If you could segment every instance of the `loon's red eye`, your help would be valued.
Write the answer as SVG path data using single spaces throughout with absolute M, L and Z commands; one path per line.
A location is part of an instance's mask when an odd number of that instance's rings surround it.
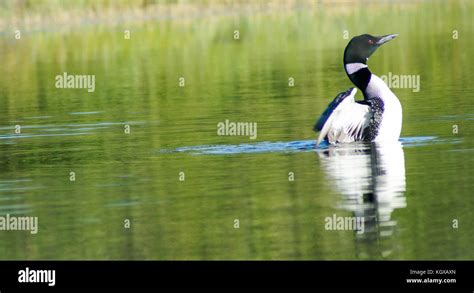
M 368 43 L 372 45 L 373 43 L 374 42 L 370 39 L 369 38 Z

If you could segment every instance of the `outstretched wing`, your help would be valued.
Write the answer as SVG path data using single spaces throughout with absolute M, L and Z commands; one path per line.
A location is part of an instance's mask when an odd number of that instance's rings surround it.
M 337 95 L 335 99 L 330 103 L 328 107 L 323 113 L 315 125 L 313 130 L 320 131 L 317 144 L 319 144 L 323 139 L 327 139 L 329 143 L 344 142 L 350 142 L 364 139 L 364 131 L 369 125 L 370 118 L 371 114 L 369 105 L 356 102 L 354 98 L 357 91 L 356 87 L 350 89 Z

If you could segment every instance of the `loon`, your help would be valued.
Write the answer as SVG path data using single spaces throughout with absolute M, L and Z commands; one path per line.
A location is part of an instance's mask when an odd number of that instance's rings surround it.
M 389 142 L 398 141 L 402 125 L 402 108 L 398 99 L 381 78 L 371 73 L 367 65 L 368 58 L 383 44 L 395 38 L 399 34 L 391 34 L 379 37 L 364 34 L 351 39 L 344 51 L 344 69 L 349 78 L 356 87 L 351 88 L 344 92 L 339 93 L 323 113 L 312 130 L 320 133 L 318 139 L 317 146 L 324 140 L 331 144 L 346 143 L 357 141 L 368 142 Z M 364 100 L 358 101 L 354 99 L 358 87 L 363 92 Z

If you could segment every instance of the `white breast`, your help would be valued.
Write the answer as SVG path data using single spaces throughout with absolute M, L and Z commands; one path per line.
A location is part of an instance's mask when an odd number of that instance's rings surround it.
M 402 125 L 402 108 L 398 99 L 395 95 L 385 83 L 385 82 L 376 75 L 372 74 L 371 79 L 366 90 L 367 97 L 380 97 L 384 103 L 384 110 L 381 123 L 378 132 L 378 134 L 374 141 L 378 142 L 385 141 L 395 141 L 399 139 Z

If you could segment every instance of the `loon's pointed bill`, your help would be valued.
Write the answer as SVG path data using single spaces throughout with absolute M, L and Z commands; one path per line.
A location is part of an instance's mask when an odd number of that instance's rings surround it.
M 381 45 L 393 39 L 399 35 L 400 34 L 388 34 L 390 35 L 387 35 L 383 36 L 378 38 L 380 38 L 376 43 L 377 45 Z
M 318 144 L 324 139 L 332 144 L 359 141 L 377 142 L 384 141 L 397 141 L 400 135 L 402 123 L 402 110 L 399 100 L 382 79 L 371 73 L 367 65 L 368 58 L 383 44 L 395 38 L 399 34 L 391 34 L 379 37 L 365 34 L 355 37 L 350 40 L 344 51 L 344 68 L 348 77 L 363 94 L 365 100 L 355 101 L 356 89 L 352 88 L 337 95 L 335 99 L 331 102 L 316 123 L 314 130 L 319 131 Z

